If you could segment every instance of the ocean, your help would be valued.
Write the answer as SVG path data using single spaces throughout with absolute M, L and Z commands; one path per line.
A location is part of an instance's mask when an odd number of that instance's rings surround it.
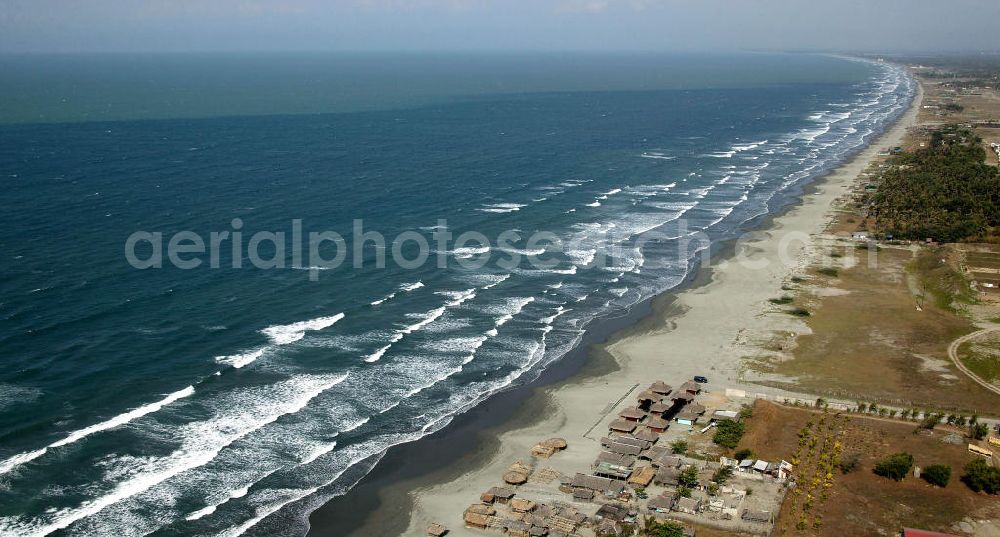
M 795 54 L 359 54 L 8 56 L 0 59 L 0 174 L 4 183 L 0 223 L 0 535 L 302 535 L 310 509 L 349 491 L 393 445 L 418 441 L 497 392 L 530 382 L 579 342 L 591 322 L 680 285 L 712 244 L 738 236 L 748 222 L 781 208 L 798 189 L 843 161 L 905 110 L 917 86 L 902 69 L 883 63 L 831 56 Z M 214 253 L 166 255 L 173 237 L 212 244 L 212 234 L 229 234 Z M 346 238 L 296 253 L 310 232 Z M 155 255 L 160 244 L 162 267 L 135 268 Z M 342 264 L 325 262 L 337 252 L 348 254 Z

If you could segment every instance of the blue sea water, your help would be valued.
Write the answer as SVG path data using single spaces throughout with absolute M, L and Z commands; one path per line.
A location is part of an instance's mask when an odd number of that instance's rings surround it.
M 680 284 L 706 242 L 732 238 L 746 222 L 778 208 L 789 192 L 844 160 L 905 109 L 916 86 L 903 71 L 890 65 L 836 57 L 801 55 L 360 55 L 1 58 L 0 103 L 0 365 L 0 535 L 295 535 L 303 532 L 302 515 L 333 495 L 344 494 L 386 449 L 445 428 L 453 416 L 512 385 L 529 381 L 574 346 L 592 320 Z M 311 270 L 284 251 L 284 268 L 262 269 L 222 247 L 217 269 L 209 266 L 136 270 L 125 259 L 125 241 L 135 231 L 199 234 L 235 230 L 236 218 L 247 240 L 256 231 L 292 233 L 298 219 L 304 232 L 333 230 L 350 239 L 355 220 L 390 239 L 407 230 L 432 240 L 442 219 L 453 235 L 476 230 L 492 240 L 513 229 L 522 239 L 506 246 L 439 247 L 420 268 L 374 267 L 380 248 L 363 249 L 364 266 Z M 513 255 L 543 252 L 553 266 L 501 263 Z M 544 230 L 567 246 L 528 244 L 525 238 Z M 481 268 L 460 265 L 489 256 Z

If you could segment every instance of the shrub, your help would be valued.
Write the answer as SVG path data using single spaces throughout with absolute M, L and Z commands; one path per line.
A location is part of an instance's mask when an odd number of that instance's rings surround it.
M 910 471 L 913 465 L 913 456 L 905 452 L 900 452 L 889 456 L 877 462 L 874 468 L 874 473 L 880 476 L 889 478 L 900 482 Z
M 646 522 L 645 534 L 652 537 L 683 537 L 683 525 L 674 521 L 657 522 L 650 517 Z
M 984 459 L 976 459 L 968 464 L 965 468 L 966 474 L 962 477 L 962 481 L 971 489 L 976 492 L 985 492 L 991 494 L 996 494 L 1000 493 L 1000 468 L 990 466 Z
M 745 431 L 745 427 L 743 423 L 738 421 L 728 419 L 724 419 L 717 422 L 716 431 L 713 437 L 713 442 L 721 446 L 732 449 L 736 448 Z
M 788 314 L 799 317 L 807 317 L 811 315 L 809 311 L 804 308 L 798 307 L 787 311 Z
M 987 424 L 981 423 L 977 423 L 970 425 L 970 436 L 976 440 L 980 440 L 985 439 L 989 432 L 989 428 Z
M 742 404 L 739 413 L 739 419 L 747 419 L 753 417 L 753 406 L 746 404 Z
M 741 461 L 752 458 L 754 454 L 752 450 L 748 448 L 744 448 L 739 450 L 734 453 L 734 458 Z
M 692 492 L 691 488 L 684 486 L 680 486 L 677 490 L 679 496 L 688 498 L 692 496 Z
M 920 427 L 927 430 L 935 429 L 936 425 L 940 423 L 942 416 L 938 414 L 927 414 L 921 423 Z
M 837 277 L 839 275 L 839 271 L 835 268 L 831 267 L 822 267 L 818 269 L 817 268 L 817 272 L 822 275 L 833 277 Z
M 768 299 L 772 304 L 781 305 L 786 305 L 792 303 L 795 299 L 792 297 L 787 295 L 781 296 L 783 297 Z
M 950 466 L 938 464 L 929 466 L 922 471 L 921 478 L 933 485 L 944 487 L 948 484 L 951 474 L 951 470 Z
M 713 474 L 712 481 L 720 484 L 724 484 L 733 474 L 733 469 L 729 466 L 722 466 Z
M 688 448 L 688 444 L 685 440 L 681 439 L 677 440 L 670 444 L 671 452 L 674 454 L 683 454 L 687 452 Z
M 793 283 L 800 283 L 804 281 L 805 281 L 804 278 L 798 276 L 794 276 L 790 278 L 790 281 Z
M 857 470 L 860 466 L 861 456 L 857 453 L 854 453 L 847 455 L 838 463 L 838 467 L 843 474 L 847 474 Z
M 695 487 L 698 483 L 698 469 L 694 466 L 687 466 L 681 473 L 678 480 L 681 485 L 685 487 Z

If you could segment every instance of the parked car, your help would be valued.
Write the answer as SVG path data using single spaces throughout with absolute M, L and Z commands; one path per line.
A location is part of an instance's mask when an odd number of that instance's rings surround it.
M 705 383 L 709 382 L 707 377 L 698 375 L 699 376 L 694 376 L 694 381 L 698 383 Z

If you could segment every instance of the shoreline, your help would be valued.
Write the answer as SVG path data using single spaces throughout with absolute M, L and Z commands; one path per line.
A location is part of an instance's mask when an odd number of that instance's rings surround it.
M 825 228 L 833 202 L 846 193 L 859 174 L 876 158 L 879 147 L 895 146 L 915 120 L 923 93 L 919 85 L 909 108 L 864 147 L 834 169 L 791 192 L 782 208 L 745 223 L 747 241 L 725 240 L 713 246 L 709 265 L 701 265 L 674 289 L 597 320 L 579 345 L 530 383 L 496 395 L 462 415 L 443 430 L 413 443 L 397 446 L 349 494 L 333 499 L 309 515 L 310 535 L 423 535 L 430 522 L 439 522 L 451 529 L 450 535 L 479 535 L 462 525 L 462 508 L 476 499 L 481 491 L 496 484 L 504 468 L 515 460 L 526 459 L 533 443 L 553 435 L 569 439 L 570 449 L 545 463 L 558 469 L 587 467 L 598 444 L 586 432 L 613 417 L 614 403 L 642 379 L 653 376 L 674 384 L 699 373 L 709 377 L 710 392 L 740 385 L 741 335 L 762 330 L 796 330 L 797 319 L 791 316 L 761 315 L 769 297 L 777 296 L 787 275 L 802 265 L 815 241 L 808 239 L 792 252 L 793 265 L 777 264 L 779 235 L 798 232 L 812 237 Z M 773 261 L 764 270 L 751 269 L 733 261 L 738 255 L 741 259 Z M 755 392 L 790 393 L 752 384 Z

